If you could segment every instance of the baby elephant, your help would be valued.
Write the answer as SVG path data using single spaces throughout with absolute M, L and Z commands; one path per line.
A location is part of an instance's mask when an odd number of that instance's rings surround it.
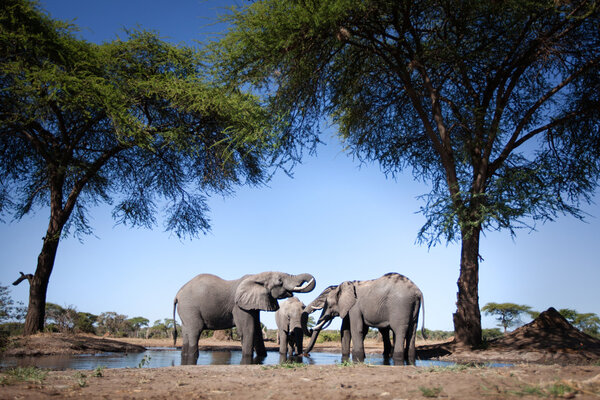
M 302 323 L 302 318 L 308 318 L 308 314 L 303 313 L 305 306 L 297 297 L 292 297 L 280 303 L 280 309 L 276 311 L 275 318 L 278 330 L 279 351 L 281 355 L 287 355 L 287 347 L 289 346 L 290 352 L 290 356 L 301 356 L 303 353 L 303 334 L 310 336 L 310 332 L 303 332 L 303 327 L 307 325 Z

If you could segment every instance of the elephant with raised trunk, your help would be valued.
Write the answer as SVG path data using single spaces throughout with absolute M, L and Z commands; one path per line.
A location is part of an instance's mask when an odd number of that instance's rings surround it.
M 255 275 L 246 275 L 239 279 L 227 281 L 211 274 L 201 274 L 193 278 L 180 289 L 175 298 L 173 312 L 174 320 L 177 306 L 182 325 L 183 345 L 181 355 L 182 364 L 196 364 L 198 356 L 198 341 L 203 329 L 220 330 L 236 327 L 242 343 L 242 363 L 250 362 L 254 350 L 259 358 L 267 356 L 262 335 L 259 316 L 260 311 L 276 311 L 279 307 L 277 299 L 292 297 L 294 293 L 305 293 L 313 290 L 316 283 L 314 277 L 309 274 L 292 275 L 280 272 L 263 272 Z
M 280 307 L 275 314 L 275 319 L 278 329 L 279 353 L 285 356 L 289 346 L 289 356 L 301 356 L 303 353 L 303 338 L 305 333 L 310 336 L 308 331 L 304 332 L 302 328 L 302 318 L 308 318 L 308 314 L 303 312 L 305 307 L 303 303 L 296 297 L 292 297 L 280 303 Z
M 395 363 L 402 363 L 415 364 L 416 354 L 415 342 L 419 311 L 422 304 L 424 313 L 423 294 L 411 280 L 397 273 L 389 273 L 377 279 L 364 281 L 346 281 L 339 285 L 326 288 L 318 297 L 305 308 L 304 313 L 307 315 L 319 309 L 323 309 L 316 326 L 313 329 L 311 340 L 305 352 L 311 351 L 321 329 L 336 316 L 342 317 L 341 335 L 342 341 L 342 355 L 347 357 L 350 353 L 350 345 L 352 342 L 352 357 L 358 361 L 364 361 L 364 339 L 370 327 L 378 328 L 382 334 L 384 342 L 384 357 L 392 357 Z M 393 332 L 394 344 L 389 343 L 389 330 Z

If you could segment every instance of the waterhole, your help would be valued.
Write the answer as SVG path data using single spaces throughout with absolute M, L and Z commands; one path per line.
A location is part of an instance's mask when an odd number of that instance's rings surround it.
M 181 365 L 180 350 L 175 348 L 149 348 L 146 352 L 125 354 L 119 353 L 103 353 L 92 355 L 65 355 L 26 357 L 9 357 L 0 359 L 0 366 L 5 368 L 31 366 L 55 370 L 73 369 L 90 370 L 98 368 L 154 368 L 176 366 Z M 279 352 L 268 352 L 266 358 L 254 359 L 253 364 L 276 365 L 288 361 L 301 362 L 305 364 L 331 365 L 351 360 L 343 359 L 339 353 L 315 352 L 308 357 L 296 358 L 290 360 L 280 357 Z M 242 351 L 200 351 L 197 365 L 238 365 L 242 363 Z M 379 354 L 367 354 L 363 362 L 373 365 L 394 365 L 394 361 L 385 359 Z M 432 360 L 416 360 L 416 366 L 451 366 L 456 364 L 451 362 Z M 489 366 L 498 367 L 508 366 L 511 364 L 485 364 Z

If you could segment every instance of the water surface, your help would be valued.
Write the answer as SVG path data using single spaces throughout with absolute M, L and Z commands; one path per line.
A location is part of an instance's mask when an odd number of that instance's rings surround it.
M 119 353 L 101 353 L 93 355 L 67 355 L 24 357 L 9 357 L 0 359 L 0 367 L 34 366 L 56 370 L 73 369 L 92 370 L 98 367 L 115 368 L 136 368 L 140 367 L 149 368 L 167 367 L 181 365 L 180 350 L 173 348 L 149 348 L 146 352 L 125 354 Z M 239 365 L 242 361 L 241 349 L 237 351 L 200 351 L 197 365 Z M 292 361 L 300 361 L 306 364 L 331 365 L 345 361 L 339 353 L 314 352 L 308 357 L 296 358 Z M 287 361 L 280 357 L 279 353 L 270 351 L 265 358 L 252 360 L 254 364 L 275 365 Z M 375 365 L 394 365 L 393 360 L 386 360 L 379 354 L 366 354 L 365 363 Z M 450 366 L 456 363 L 432 360 L 416 360 L 417 366 Z M 511 364 L 488 364 L 497 367 L 508 366 Z

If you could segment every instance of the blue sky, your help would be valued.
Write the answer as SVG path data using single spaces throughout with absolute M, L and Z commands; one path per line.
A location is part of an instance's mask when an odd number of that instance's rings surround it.
M 47 301 L 93 313 L 113 311 L 132 317 L 143 316 L 152 321 L 172 316 L 172 301 L 179 288 L 198 273 L 214 273 L 226 279 L 234 279 L 248 273 L 277 270 L 293 273 L 310 272 L 318 279 L 315 291 L 298 296 L 307 304 L 326 287 L 347 280 L 373 279 L 393 270 L 412 279 L 424 292 L 426 313 L 425 326 L 430 329 L 453 330 L 452 315 L 455 309 L 460 249 L 459 244 L 439 245 L 430 249 L 415 242 L 418 230 L 426 220 L 417 212 L 423 203 L 416 197 L 429 191 L 429 186 L 413 181 L 410 170 L 395 179 L 386 178 L 376 164 L 361 165 L 344 152 L 332 129 L 322 138 L 327 144 L 318 148 L 316 156 L 306 158 L 295 168 L 293 179 L 280 172 L 263 188 L 240 187 L 231 197 L 212 196 L 209 201 L 212 229 L 209 234 L 193 240 L 180 240 L 159 226 L 152 230 L 136 229 L 115 225 L 108 206 L 93 207 L 90 218 L 95 234 L 80 241 L 71 237 L 61 241 L 47 296 Z M 482 238 L 479 293 L 481 307 L 488 302 L 515 302 L 542 311 L 550 306 L 600 314 L 600 303 L 597 293 L 600 271 L 597 255 L 600 227 L 600 196 L 595 195 L 595 204 L 582 208 L 590 215 L 585 223 L 567 216 L 538 227 L 537 232 L 521 231 L 513 241 L 507 231 L 488 233 Z M 125 36 L 122 29 L 140 27 L 159 31 L 163 37 L 173 42 L 206 41 L 224 27 L 216 23 L 225 1 L 117 1 L 45 0 L 40 3 L 54 18 L 73 21 L 80 27 L 82 38 L 98 43 Z M 48 210 L 42 209 L 18 221 L 0 224 L 0 284 L 8 285 L 18 277 L 18 272 L 33 273 L 48 219 Z M 10 289 L 14 299 L 27 303 L 28 285 L 24 283 Z M 270 329 L 275 327 L 273 313 L 262 312 L 261 319 Z M 483 317 L 483 327 L 495 327 L 493 318 Z

